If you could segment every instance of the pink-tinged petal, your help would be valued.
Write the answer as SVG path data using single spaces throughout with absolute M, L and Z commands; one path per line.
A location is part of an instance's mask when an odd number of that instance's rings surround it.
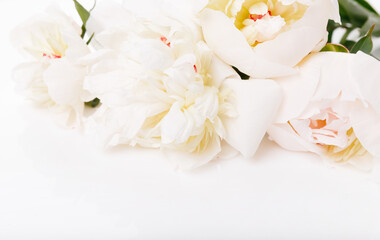
M 312 143 L 310 143 L 305 140 L 297 134 L 294 130 L 291 125 L 287 124 L 273 124 L 267 131 L 270 139 L 275 142 L 283 148 L 292 151 L 296 151 L 307 152 L 311 150 L 309 149 L 313 149 Z
M 364 53 L 360 52 L 353 56 L 348 67 L 353 80 L 356 86 L 360 91 L 361 97 L 371 105 L 380 117 L 380 61 Z
M 312 100 L 317 101 L 324 99 L 334 99 L 340 96 L 340 100 L 345 101 L 354 101 L 358 98 L 361 98 L 361 94 L 359 90 L 356 86 L 355 82 L 352 78 L 351 71 L 352 73 L 350 62 L 355 55 L 351 54 L 344 53 L 328 52 L 322 52 L 320 53 L 315 53 L 310 55 L 301 63 L 300 67 L 301 69 L 308 68 L 312 67 L 321 69 L 320 80 L 318 87 Z
M 268 78 L 286 76 L 291 75 L 296 73 L 296 70 L 288 66 L 282 65 L 271 61 L 262 56 L 259 56 L 255 54 L 242 33 L 236 28 L 231 20 L 222 12 L 209 9 L 204 9 L 201 14 L 201 24 L 205 39 L 211 49 L 223 60 L 227 63 L 238 68 L 241 71 L 255 78 Z
M 301 114 L 309 104 L 317 88 L 319 82 L 321 69 L 316 66 L 308 66 L 306 67 L 301 67 L 299 74 L 295 75 L 291 77 L 279 78 L 276 82 L 280 85 L 283 90 L 283 99 L 281 107 L 279 109 L 275 122 L 278 123 L 285 123 L 291 119 L 295 119 L 301 115 Z
M 350 119 L 356 136 L 359 140 L 363 147 L 374 156 L 380 157 L 380 115 L 376 113 L 376 111 L 371 107 L 365 108 L 361 103 L 357 103 L 351 107 L 351 112 Z
M 355 101 L 359 99 L 366 103 L 370 103 L 379 115 L 380 113 L 380 95 L 373 89 L 380 89 L 380 82 L 377 80 L 380 79 L 380 62 L 375 59 L 374 58 L 363 53 L 353 54 L 330 52 L 324 52 L 322 53 L 315 53 L 306 58 L 300 66 L 301 69 L 312 67 L 319 67 L 321 70 L 320 82 L 312 100 L 318 101 L 324 99 L 334 99 L 339 96 L 341 101 Z
M 268 128 L 271 124 L 276 114 L 282 98 L 281 88 L 272 80 L 256 80 L 242 81 L 234 79 L 229 79 L 224 83 L 224 87 L 231 89 L 234 93 L 235 101 L 238 114 L 237 118 L 223 118 L 222 120 L 226 129 L 226 142 L 236 149 L 241 152 L 244 157 L 249 158 L 253 156 L 260 144 Z

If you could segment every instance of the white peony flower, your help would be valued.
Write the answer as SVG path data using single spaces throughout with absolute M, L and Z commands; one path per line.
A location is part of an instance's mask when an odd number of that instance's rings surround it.
M 326 27 L 329 19 L 339 20 L 338 2 L 335 0 L 239 0 L 209 0 L 207 7 L 201 14 L 201 22 L 205 39 L 208 44 L 222 60 L 236 67 L 241 71 L 253 77 L 259 78 L 278 77 L 295 74 L 293 67 L 312 51 L 319 51 L 327 41 L 327 32 Z
M 83 91 L 83 79 L 87 72 L 86 67 L 77 63 L 78 59 L 90 53 L 88 47 L 80 37 L 81 31 L 80 27 L 62 12 L 56 8 L 50 7 L 45 13 L 28 20 L 23 24 L 17 27 L 11 34 L 12 41 L 16 47 L 26 54 L 26 58 L 31 58 L 31 61 L 20 65 L 14 70 L 14 77 L 17 83 L 17 88 L 37 104 L 49 107 L 53 111 L 54 115 L 58 115 L 58 120 L 66 125 L 79 124 L 84 107 L 84 102 L 91 100 L 90 96 Z
M 300 75 L 279 79 L 278 83 L 283 87 L 285 97 L 275 124 L 268 131 L 270 137 L 284 148 L 295 151 L 308 151 L 316 153 L 333 163 L 344 164 L 348 163 L 366 169 L 370 168 L 373 157 L 380 157 L 380 96 L 377 90 L 380 89 L 380 62 L 364 53 L 359 52 L 358 54 L 334 53 L 316 53 L 305 59 L 300 66 Z
M 162 15 L 159 20 L 152 22 L 140 22 L 136 24 L 123 23 L 104 28 L 104 32 L 96 32 L 95 42 L 102 48 L 103 59 L 92 67 L 90 75 L 85 79 L 84 88 L 102 100 L 102 105 L 94 116 L 95 121 L 101 125 L 109 146 L 124 144 L 132 146 L 136 145 L 153 148 L 161 148 L 179 168 L 193 168 L 206 163 L 213 159 L 222 151 L 220 143 L 223 139 L 245 156 L 250 157 L 254 154 L 274 115 L 281 99 L 281 93 L 277 84 L 270 80 L 242 81 L 233 69 L 218 59 L 201 39 L 201 35 L 192 32 L 192 28 L 172 19 L 168 20 Z M 103 18 L 113 6 L 119 9 L 111 12 L 122 11 L 122 7 L 112 4 L 94 11 L 90 22 L 108 22 Z M 114 18 L 108 21 L 114 23 Z M 122 16 L 113 16 L 117 19 Z

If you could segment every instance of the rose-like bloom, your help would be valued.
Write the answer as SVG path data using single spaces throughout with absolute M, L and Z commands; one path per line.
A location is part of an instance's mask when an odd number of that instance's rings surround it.
M 205 39 L 207 43 L 221 59 L 252 77 L 261 78 L 266 78 L 290 75 L 296 71 L 292 68 L 312 51 L 319 51 L 327 41 L 327 32 L 326 27 L 329 19 L 340 20 L 337 0 L 209 0 L 207 7 L 201 14 L 201 22 Z
M 232 68 L 218 59 L 201 39 L 199 34 L 193 33 L 192 29 L 173 19 L 167 20 L 164 15 L 152 23 L 147 21 L 130 24 L 123 22 L 114 24 L 119 17 L 114 14 L 118 12 L 127 18 L 128 12 L 120 6 L 108 4 L 94 11 L 88 26 L 96 26 L 95 22 L 110 23 L 109 26 L 100 26 L 101 30 L 91 29 L 97 33 L 94 42 L 101 48 L 97 54 L 103 54 L 103 60 L 94 65 L 89 76 L 85 80 L 84 88 L 101 99 L 102 105 L 93 118 L 101 128 L 106 138 L 108 147 L 122 144 L 154 148 L 161 148 L 178 167 L 187 169 L 197 167 L 215 158 L 222 151 L 221 142 L 224 138 L 228 143 L 247 157 L 251 157 L 256 150 L 279 105 L 281 97 L 280 89 L 276 83 L 270 80 L 242 81 Z M 106 16 L 110 11 L 114 16 Z
M 86 73 L 86 67 L 77 63 L 78 59 L 90 53 L 88 48 L 84 41 L 80 37 L 81 31 L 80 27 L 71 19 L 58 9 L 51 7 L 45 13 L 30 19 L 23 24 L 17 27 L 11 34 L 12 41 L 16 47 L 24 53 L 29 62 L 24 63 L 15 68 L 14 75 L 17 84 L 17 88 L 25 94 L 30 99 L 39 105 L 49 107 L 60 122 L 68 126 L 79 123 L 84 107 L 84 102 L 89 101 L 90 97 L 83 90 L 83 80 Z
M 279 79 L 278 83 L 284 88 L 284 101 L 274 125 L 268 131 L 271 138 L 284 148 L 295 151 L 310 151 L 318 154 L 333 163 L 342 164 L 348 163 L 366 169 L 370 168 L 373 157 L 380 157 L 380 96 L 379 92 L 380 86 L 380 62 L 364 53 L 353 54 L 339 53 L 315 53 L 306 58 L 300 66 L 300 75 Z

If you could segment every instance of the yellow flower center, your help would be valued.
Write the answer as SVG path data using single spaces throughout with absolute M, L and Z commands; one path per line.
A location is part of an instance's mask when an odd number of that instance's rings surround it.
M 50 26 L 46 28 L 41 28 L 40 31 L 32 32 L 30 36 L 32 45 L 27 47 L 26 50 L 30 53 L 37 58 L 41 58 L 41 57 L 53 59 L 60 58 L 64 57 L 68 46 L 63 39 L 61 32 L 57 26 L 53 28 Z
M 362 145 L 355 135 L 353 129 L 351 128 L 347 133 L 347 134 L 349 141 L 349 146 L 343 149 L 333 145 L 325 146 L 323 147 L 325 148 L 328 155 L 334 162 L 340 163 L 344 163 L 348 161 L 354 157 L 360 157 L 364 156 L 369 153 L 368 152 Z
M 309 6 L 297 2 L 287 5 L 283 4 L 280 0 L 210 0 L 207 7 L 216 10 L 224 12 L 227 16 L 233 20 L 235 25 L 245 36 L 249 44 L 253 47 L 260 43 L 273 39 L 282 32 L 287 30 L 289 26 L 303 17 L 308 7 Z

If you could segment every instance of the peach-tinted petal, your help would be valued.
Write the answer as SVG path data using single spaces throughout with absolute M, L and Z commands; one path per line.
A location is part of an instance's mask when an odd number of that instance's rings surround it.
M 285 123 L 290 120 L 298 117 L 304 110 L 308 106 L 310 101 L 313 97 L 319 83 L 320 75 L 320 67 L 316 66 L 308 66 L 304 67 L 301 67 L 299 74 L 290 77 L 280 78 L 276 81 L 282 88 L 284 97 L 280 108 L 275 121 L 277 123 Z

